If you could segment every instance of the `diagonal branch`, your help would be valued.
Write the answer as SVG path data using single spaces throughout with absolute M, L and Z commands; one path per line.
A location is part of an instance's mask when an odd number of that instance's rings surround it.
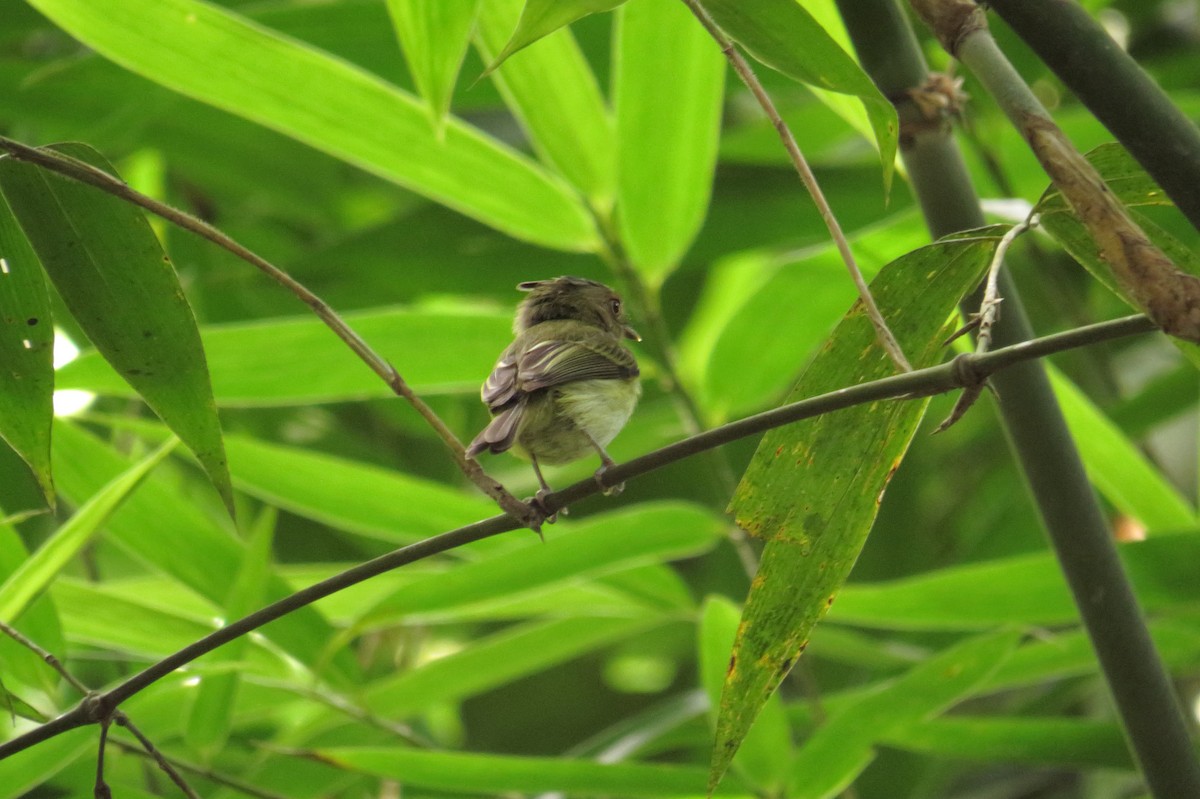
M 966 353 L 947 363 L 853 386 L 792 403 L 700 433 L 608 469 L 607 480 L 624 482 L 719 446 L 784 425 L 853 406 L 888 399 L 914 399 L 965 387 L 999 370 L 1068 349 L 1155 330 L 1153 323 L 1140 314 L 1024 342 L 980 355 Z M 229 624 L 148 667 L 114 687 L 54 719 L 0 745 L 0 760 L 58 735 L 110 715 L 123 702 L 184 665 L 221 646 L 313 602 L 388 571 L 464 545 L 522 527 L 512 516 L 499 515 L 420 541 L 361 564 L 305 588 Z M 543 502 L 549 514 L 603 490 L 590 476 L 563 490 L 546 495 Z
M 465 448 L 446 424 L 411 388 L 393 366 L 381 356 L 320 297 L 279 268 L 206 222 L 136 191 L 115 176 L 80 161 L 47 149 L 32 147 L 0 135 L 0 149 L 8 152 L 10 156 L 87 184 L 140 207 L 215 244 L 254 266 L 303 302 L 369 367 L 398 395 L 407 400 L 435 431 L 450 451 L 458 467 L 479 489 L 524 526 L 537 527 L 541 519 L 531 507 L 512 496 L 499 482 L 488 476 L 476 461 L 466 456 Z

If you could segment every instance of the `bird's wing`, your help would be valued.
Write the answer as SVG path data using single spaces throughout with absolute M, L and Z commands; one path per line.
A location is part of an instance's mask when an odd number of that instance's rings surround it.
M 502 354 L 484 383 L 481 392 L 482 400 L 489 409 L 495 412 L 512 402 L 518 391 L 518 355 L 514 344 L 506 349 Z
M 517 361 L 515 382 L 519 390 L 526 393 L 575 381 L 598 379 L 627 379 L 640 375 L 634 356 L 617 342 L 551 340 L 541 342 L 527 350 Z

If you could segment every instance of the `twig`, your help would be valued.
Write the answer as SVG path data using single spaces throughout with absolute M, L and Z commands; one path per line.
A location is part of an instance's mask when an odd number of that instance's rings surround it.
M 798 144 L 750 65 L 740 53 L 730 39 L 708 14 L 698 0 L 682 0 L 717 43 L 742 81 L 750 90 L 776 129 L 795 168 L 815 203 L 848 270 L 869 317 L 885 350 L 902 372 L 912 371 L 912 368 L 874 301 L 869 288 L 856 262 L 840 226 Z
M 113 721 L 118 725 L 127 729 L 135 736 L 146 752 L 155 762 L 181 790 L 190 799 L 201 799 L 168 760 L 126 715 L 120 711 L 116 711 L 113 716 Z
M 106 718 L 100 721 L 100 734 L 97 757 L 97 765 L 94 789 L 94 799 L 112 799 L 112 792 L 104 778 L 105 753 L 108 734 L 110 727 L 110 720 Z
M 178 770 L 184 771 L 209 781 L 258 799 L 288 799 L 284 795 L 269 792 L 194 764 L 175 758 L 163 757 Z M 151 758 L 150 754 L 142 749 L 130 743 L 113 738 L 110 744 L 125 752 L 147 758 Z
M 963 354 L 951 362 L 833 391 L 732 422 L 674 443 L 609 469 L 606 477 L 613 482 L 626 481 L 694 455 L 790 423 L 858 405 L 888 399 L 913 399 L 957 389 L 1007 367 L 1068 349 L 1155 330 L 1153 323 L 1141 314 L 1044 337 L 980 355 Z M 512 516 L 499 515 L 450 531 L 393 551 L 300 590 L 214 632 L 155 663 L 106 692 L 44 724 L 0 745 L 0 760 L 67 731 L 94 722 L 132 696 L 182 666 L 215 649 L 270 622 L 332 594 L 386 572 L 448 550 L 522 527 Z M 550 513 L 603 490 L 591 476 L 565 489 L 546 495 L 543 502 Z
M 0 620 L 0 631 L 21 645 L 30 650 L 57 672 L 70 684 L 83 695 L 89 694 L 90 689 L 73 675 L 61 662 L 57 657 L 37 644 L 9 625 Z
M 305 303 L 367 365 L 398 395 L 406 399 L 427 422 L 447 446 L 460 470 L 484 493 L 492 499 L 508 514 L 521 521 L 522 526 L 537 527 L 542 520 L 535 510 L 509 493 L 499 482 L 488 476 L 476 461 L 467 457 L 463 445 L 434 411 L 416 394 L 392 365 L 375 351 L 321 298 L 282 270 L 206 222 L 136 191 L 118 178 L 91 165 L 51 150 L 32 147 L 0 135 L 0 148 L 16 159 L 29 162 L 72 179 L 92 186 L 144 209 L 215 244 L 254 266 Z
M 1003 298 L 999 296 L 998 281 L 1007 251 L 1018 236 L 1024 233 L 1037 224 L 1037 215 L 1032 213 L 1026 219 L 1009 229 L 998 243 L 989 266 L 982 299 L 978 310 L 967 324 L 947 340 L 947 344 L 962 334 L 971 330 L 977 330 L 976 343 L 976 355 L 988 352 L 992 338 L 992 327 L 998 318 L 1000 305 Z M 985 380 L 964 389 L 947 418 L 936 427 L 933 434 L 942 432 L 958 422 L 974 404 L 988 385 Z

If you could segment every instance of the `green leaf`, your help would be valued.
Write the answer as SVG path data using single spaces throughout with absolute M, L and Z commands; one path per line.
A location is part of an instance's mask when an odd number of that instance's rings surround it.
M 320 321 L 311 317 L 291 317 L 264 321 L 206 327 L 201 332 L 212 375 L 217 403 L 224 407 L 306 404 L 393 396 L 392 390 Z M 507 314 L 461 314 L 392 309 L 377 309 L 344 315 L 344 320 L 378 352 L 394 364 L 411 387 L 421 394 L 456 392 L 474 393 L 511 336 L 511 317 Z M 128 396 L 131 392 L 96 353 L 86 353 L 57 372 L 58 387 L 84 389 L 107 395 Z M 279 353 L 305 353 L 303 358 L 283 358 Z
M 61 770 L 88 754 L 95 754 L 95 730 L 85 727 L 69 731 L 0 761 L 0 799 L 20 799 L 39 794 L 34 788 L 51 780 Z
M 10 690 L 29 688 L 41 692 L 47 696 L 53 696 L 60 678 L 40 657 L 7 636 L 0 636 L 0 676 Z M 48 651 L 65 652 L 65 643 L 56 608 L 47 596 L 43 595 L 30 604 L 14 627 Z M 0 521 L 0 581 L 6 580 L 29 559 L 29 553 L 21 537 L 12 525 Z
M 1135 769 L 1124 735 L 1116 723 L 1063 718 L 1043 718 L 967 717 L 955 716 L 907 725 L 882 736 L 882 741 L 897 748 L 944 758 L 958 758 L 984 762 L 1063 767 L 1077 769 L 1100 768 L 1131 770 Z
M 585 16 L 610 10 L 622 4 L 626 0 L 526 0 L 515 30 L 484 72 L 485 76 L 495 70 L 511 56 L 522 49 Z
M 766 433 L 731 502 L 739 525 L 766 543 L 747 602 L 721 700 L 712 765 L 712 784 L 718 782 L 760 709 L 804 649 L 812 629 L 844 583 L 872 525 L 885 488 L 902 459 L 925 407 L 922 401 L 883 401 L 800 422 Z M 997 242 L 994 231 L 984 230 L 939 242 L 908 254 L 889 264 L 872 283 L 872 292 L 889 325 L 915 367 L 930 365 L 943 356 L 943 342 L 952 327 L 947 321 L 960 298 L 978 281 Z M 889 375 L 894 371 L 859 303 L 855 304 L 787 398 L 788 402 Z
M 873 128 L 884 172 L 885 191 L 890 187 L 898 143 L 899 125 L 895 109 L 858 65 L 796 0 L 701 0 L 702 5 L 724 31 L 744 47 L 758 61 L 796 80 L 818 88 L 854 96 L 861 100 Z
M 0 381 L 5 387 L 0 393 L 0 436 L 29 466 L 48 504 L 53 508 L 56 502 L 50 459 L 50 442 L 54 380 L 53 367 L 53 347 L 54 335 L 49 298 L 40 262 L 5 199 L 0 192 Z
M 787 779 L 792 756 L 791 735 L 782 702 L 778 695 L 773 695 L 765 705 L 748 732 L 732 764 L 735 771 L 762 796 L 780 796 Z M 723 684 L 729 663 L 729 655 L 735 639 L 741 609 L 722 597 L 709 597 L 703 605 L 697 643 L 702 685 L 709 698 L 709 721 L 715 723 Z
M 704 772 L 701 768 L 674 765 L 629 763 L 607 764 L 562 758 L 505 756 L 426 751 L 399 748 L 343 747 L 318 749 L 316 755 L 332 765 L 394 780 L 416 787 L 480 794 L 561 792 L 574 797 L 606 796 L 639 797 L 697 797 L 704 791 Z
M 833 615 L 837 622 L 896 629 L 978 629 L 1006 623 L 1049 626 L 1078 623 L 1078 612 L 1054 558 L 1049 552 L 957 566 L 895 581 L 845 586 Z M 1191 531 L 1120 545 L 1119 552 L 1137 592 L 1140 603 L 1149 612 L 1167 611 L 1200 604 L 1200 583 L 1187 577 L 1189 567 L 1200 559 L 1200 537 Z
M 106 524 L 107 538 L 138 561 L 166 575 L 220 608 L 228 598 L 229 575 L 236 574 L 245 555 L 245 546 L 192 499 L 187 499 L 174 482 L 156 474 L 149 476 L 139 491 L 128 499 Z M 79 503 L 129 466 L 129 460 L 107 444 L 60 418 L 54 429 L 53 452 L 57 465 L 59 491 L 70 501 Z M 335 633 L 315 609 L 307 606 L 272 623 L 263 634 L 297 660 L 313 667 L 320 663 L 325 645 Z M 350 652 L 342 651 L 333 660 L 333 669 L 322 674 L 337 683 L 351 679 L 358 671 Z M 292 591 L 281 578 L 271 577 L 266 586 L 268 601 L 278 599 Z M 170 536 L 163 535 L 163 519 L 170 519 Z
M 39 594 L 46 589 L 64 567 L 92 538 L 154 467 L 158 465 L 178 444 L 178 440 L 172 439 L 112 480 L 80 507 L 76 513 L 0 585 L 0 619 L 11 625 Z
M 400 611 L 414 618 L 428 618 L 449 609 L 508 599 L 559 584 L 703 552 L 715 544 L 721 528 L 718 518 L 697 506 L 674 502 L 643 503 L 641 505 L 591 518 L 560 533 L 557 527 L 547 534 L 545 544 L 504 552 L 486 560 L 464 564 L 447 573 L 435 575 L 407 584 L 364 615 L 368 622 L 376 616 L 390 617 Z
M 508 629 L 492 636 L 474 641 L 464 650 L 437 659 L 409 671 L 402 672 L 368 686 L 363 693 L 363 703 L 375 713 L 388 718 L 407 716 L 446 702 L 456 702 L 539 672 L 642 631 L 661 620 L 654 617 L 622 618 L 576 617 L 536 622 Z
M 595 207 L 607 212 L 612 205 L 616 179 L 616 152 L 614 127 L 596 78 L 570 32 L 564 28 L 550 34 L 536 47 L 505 63 L 504 68 L 492 73 L 492 78 L 508 106 L 523 126 L 539 156 L 584 193 Z M 481 6 L 476 33 L 477 48 L 485 60 L 494 59 L 503 45 L 521 6 L 521 0 L 489 0 Z M 554 0 L 552 8 L 557 9 L 569 4 Z
M 101 354 L 194 453 L 232 513 L 232 490 L 204 352 L 193 315 L 174 269 L 141 210 L 125 201 L 33 165 L 6 158 L 0 159 L 0 186 L 60 296 Z M 60 145 L 52 149 L 110 173 L 115 171 L 103 157 L 85 145 Z
M 476 16 L 479 0 L 387 0 L 387 6 L 411 73 L 421 94 L 427 102 L 435 127 L 441 132 L 450 107 L 451 98 Z
M 1056 394 L 1090 478 L 1107 500 L 1122 512 L 1138 520 L 1152 532 L 1193 528 L 1196 523 L 1196 513 L 1179 493 L 1128 438 L 1066 377 L 1052 367 L 1048 370 Z
M 1020 633 L 1004 631 L 966 640 L 921 663 L 880 689 L 875 690 L 833 715 L 801 747 L 792 764 L 792 780 L 787 795 L 796 799 L 829 799 L 848 787 L 874 757 L 873 745 L 890 732 L 940 713 L 965 698 L 1006 660 L 1018 644 Z
M 113 0 L 101 6 L 89 0 L 35 0 L 30 4 L 82 42 L 118 64 L 178 92 L 266 126 L 473 217 L 508 234 L 557 249 L 576 251 L 596 249 L 597 235 L 592 219 L 568 186 L 516 152 L 455 118 L 447 119 L 442 137 L 435 132 L 421 101 L 348 62 L 256 24 L 218 6 L 194 0 L 163 0 L 148 5 L 140 0 Z M 247 53 L 253 53 L 253 69 L 247 67 Z
M 613 83 L 618 153 L 618 229 L 631 261 L 652 285 L 660 285 L 681 260 L 704 221 L 711 193 L 721 118 L 725 61 L 718 47 L 679 0 L 642 0 L 619 9 Z

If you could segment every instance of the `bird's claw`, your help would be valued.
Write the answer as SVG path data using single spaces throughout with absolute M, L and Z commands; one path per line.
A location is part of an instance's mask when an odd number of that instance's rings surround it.
M 593 478 L 605 496 L 614 496 L 618 495 L 624 490 L 625 486 L 624 482 L 618 483 L 614 485 L 607 485 L 603 479 L 609 468 L 614 463 L 605 463 L 595 471 Z

